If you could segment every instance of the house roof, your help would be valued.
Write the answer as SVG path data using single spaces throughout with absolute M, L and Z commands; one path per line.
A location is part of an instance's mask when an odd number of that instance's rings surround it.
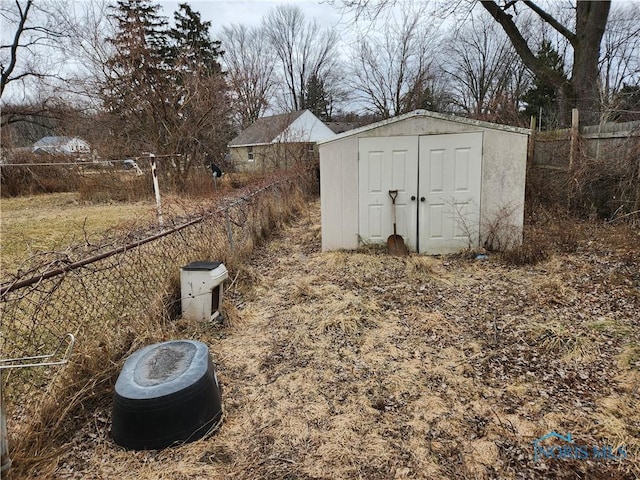
M 259 118 L 230 142 L 228 146 L 233 147 L 270 144 L 303 114 L 306 110 L 302 110 L 294 112 Z
M 326 122 L 326 124 L 333 132 L 337 134 L 341 133 L 358 128 L 362 126 L 362 124 L 353 122 Z
M 425 117 L 443 120 L 471 125 L 483 128 L 488 128 L 522 134 L 528 135 L 532 132 L 528 129 L 498 124 L 456 116 L 456 115 L 433 112 L 425 110 L 416 110 L 411 112 L 347 131 L 325 140 L 319 141 L 318 144 L 322 144 L 332 142 L 347 137 L 360 134 L 379 127 L 403 121 L 416 117 Z
M 66 144 L 72 140 L 78 137 L 58 136 L 46 136 L 34 143 L 33 147 L 54 147 L 61 146 Z

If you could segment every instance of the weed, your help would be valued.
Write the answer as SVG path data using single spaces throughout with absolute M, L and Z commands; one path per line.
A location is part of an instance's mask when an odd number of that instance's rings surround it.
M 530 243 L 525 243 L 513 247 L 500 253 L 501 260 L 507 265 L 519 266 L 530 265 L 534 265 L 548 259 L 549 255 L 546 247 L 539 243 L 532 242 Z

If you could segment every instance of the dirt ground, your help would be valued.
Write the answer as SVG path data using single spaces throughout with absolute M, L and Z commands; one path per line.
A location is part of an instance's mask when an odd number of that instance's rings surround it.
M 297 221 L 259 249 L 246 266 L 230 275 L 225 296 L 225 326 L 181 326 L 184 336 L 208 343 L 223 388 L 224 420 L 222 427 L 207 439 L 161 451 L 125 451 L 110 440 L 110 398 L 88 415 L 91 419 L 74 433 L 52 467 L 53 479 L 334 479 L 640 478 L 640 234 L 634 229 L 585 223 L 577 226 L 569 247 L 556 244 L 547 259 L 534 265 L 508 266 L 495 254 L 482 261 L 473 255 L 390 257 L 383 248 L 368 248 L 355 252 L 321 252 L 319 203 L 315 201 Z M 573 444 L 556 437 L 536 441 L 550 432 L 572 437 Z M 542 226 L 531 237 L 544 234 Z

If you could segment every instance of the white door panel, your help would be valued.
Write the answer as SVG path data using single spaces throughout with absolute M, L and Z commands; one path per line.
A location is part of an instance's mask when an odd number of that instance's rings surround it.
M 478 246 L 479 238 L 480 200 L 482 145 L 482 132 L 473 133 L 420 136 L 419 163 L 420 205 L 419 210 L 419 249 L 421 253 L 437 254 L 452 253 L 468 247 Z
M 417 137 L 388 137 L 360 138 L 359 143 L 359 236 L 364 243 L 384 243 L 393 232 L 391 201 L 388 190 L 398 190 L 396 201 L 396 233 L 402 236 L 409 249 L 416 250 L 417 229 L 416 206 L 409 198 L 417 193 L 418 143 Z

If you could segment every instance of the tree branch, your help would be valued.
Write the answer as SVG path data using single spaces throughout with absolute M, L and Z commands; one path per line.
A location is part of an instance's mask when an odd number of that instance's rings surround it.
M 567 39 L 574 46 L 577 39 L 576 34 L 572 32 L 559 22 L 551 15 L 545 11 L 532 1 L 528 0 L 524 0 L 523 3 L 536 13 L 546 22 Z
M 6 85 L 9 81 L 10 77 L 14 70 L 17 62 L 17 51 L 22 33 L 25 29 L 28 13 L 32 4 L 32 0 L 27 1 L 24 12 L 18 0 L 16 0 L 16 5 L 18 8 L 20 20 L 15 32 L 13 41 L 10 48 L 10 60 L 8 65 L 6 68 L 3 64 L 0 79 L 0 98 Z
M 511 41 L 516 51 L 526 66 L 541 80 L 557 89 L 561 89 L 566 82 L 566 78 L 561 73 L 556 71 L 549 67 L 532 52 L 518 28 L 513 21 L 510 15 L 503 11 L 495 1 L 489 0 L 481 0 L 481 4 L 501 26 Z

